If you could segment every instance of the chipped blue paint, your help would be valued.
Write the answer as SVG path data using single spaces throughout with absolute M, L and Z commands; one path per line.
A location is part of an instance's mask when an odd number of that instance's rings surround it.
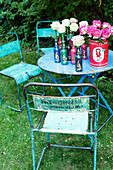
M 1 75 L 9 77 L 15 80 L 17 85 L 17 89 L 19 100 L 20 110 L 15 108 L 15 107 L 8 106 L 6 105 L 2 102 L 2 98 L 0 97 L 1 104 L 3 104 L 3 105 L 12 109 L 16 111 L 21 111 L 23 106 L 25 106 L 24 104 L 22 107 L 21 102 L 19 88 L 19 84 L 23 83 L 24 82 L 28 82 L 26 81 L 36 76 L 41 75 L 43 80 L 43 74 L 41 68 L 40 68 L 36 65 L 28 64 L 23 62 L 23 59 L 20 45 L 18 37 L 19 36 L 15 33 L 7 33 L 9 34 L 0 35 L 1 39 L 4 36 L 9 36 L 9 37 L 13 35 L 16 37 L 16 40 L 12 40 L 12 41 L 0 46 L 0 58 L 2 58 L 10 54 L 18 52 L 20 53 L 20 58 L 21 62 L 17 64 L 15 64 L 2 70 L 0 70 L 0 73 Z

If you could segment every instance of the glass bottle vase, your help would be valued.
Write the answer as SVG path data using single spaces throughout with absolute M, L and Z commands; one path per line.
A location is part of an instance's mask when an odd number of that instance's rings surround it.
M 66 46 L 67 50 L 67 57 L 68 61 L 71 61 L 71 49 L 70 40 L 68 40 L 67 43 L 67 48 Z
M 54 59 L 55 63 L 57 63 L 61 62 L 60 55 L 60 50 L 58 46 L 58 42 L 55 38 L 55 42 L 54 53 Z
M 82 59 L 87 59 L 87 46 L 85 42 L 83 45 L 82 43 L 81 50 Z
M 71 64 L 74 64 L 75 66 L 75 61 L 76 53 L 76 49 L 73 43 L 72 43 L 71 56 Z
M 76 72 L 81 72 L 83 70 L 82 65 L 82 57 L 80 53 L 80 47 L 77 47 L 77 53 L 75 59 L 75 68 Z
M 65 47 L 65 41 L 62 41 L 62 45 L 61 54 L 61 64 L 64 65 L 68 64 L 67 57 L 67 51 Z

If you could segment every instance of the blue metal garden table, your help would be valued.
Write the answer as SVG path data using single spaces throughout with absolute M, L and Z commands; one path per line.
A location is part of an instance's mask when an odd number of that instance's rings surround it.
M 55 63 L 54 60 L 54 53 L 53 51 L 43 56 L 38 60 L 38 64 L 41 68 L 45 70 L 45 71 L 49 77 L 54 83 L 58 83 L 58 81 L 51 76 L 50 73 L 51 72 L 59 74 L 76 75 L 80 75 L 80 78 L 77 83 L 83 83 L 83 80 L 87 77 L 90 81 L 91 83 L 95 85 L 94 80 L 98 77 L 100 73 L 113 69 L 113 51 L 109 50 L 109 57 L 108 66 L 104 67 L 100 67 L 100 68 L 90 66 L 89 55 L 89 48 L 87 49 L 88 59 L 84 60 L 83 61 L 83 71 L 81 72 L 76 72 L 75 69 L 75 65 L 72 65 L 70 61 L 69 60 L 67 65 L 61 65 L 61 63 Z M 100 103 L 101 106 L 107 109 L 111 112 L 111 115 L 107 120 L 98 130 L 98 131 L 112 118 L 113 114 L 113 112 L 111 108 L 105 99 L 100 91 L 99 90 L 99 95 L 103 101 L 105 105 L 104 105 Z M 72 89 L 68 95 L 69 98 L 74 92 L 77 88 L 76 87 Z M 59 88 L 59 90 L 64 97 L 65 95 L 62 90 L 62 89 Z M 85 92 L 88 88 L 85 88 L 82 93 L 84 94 Z

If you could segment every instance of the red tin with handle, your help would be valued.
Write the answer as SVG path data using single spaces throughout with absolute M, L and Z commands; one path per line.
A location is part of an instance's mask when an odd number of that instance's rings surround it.
M 103 43 L 100 42 L 98 45 L 98 41 L 90 40 L 89 41 L 89 47 L 90 61 L 90 65 L 94 67 L 104 67 L 108 65 L 108 40 L 103 41 Z

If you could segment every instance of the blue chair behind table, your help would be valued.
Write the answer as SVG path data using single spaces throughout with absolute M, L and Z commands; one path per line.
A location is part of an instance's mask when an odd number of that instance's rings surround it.
M 55 31 L 51 29 L 50 24 L 54 21 L 39 21 L 38 23 L 37 21 L 36 28 L 37 44 L 37 50 L 38 60 L 40 56 L 40 53 L 38 52 L 42 51 L 45 55 L 46 54 L 52 51 L 53 49 L 54 51 L 54 41 L 52 37 L 52 35 L 55 35 Z M 49 44 L 50 46 L 50 40 L 52 45 L 50 48 Z M 49 39 L 47 43 L 47 41 L 46 37 L 47 38 Z M 43 43 L 41 44 L 42 39 L 43 39 Z M 59 35 L 58 33 L 57 31 L 57 35 Z
M 37 83 L 33 82 L 35 83 L 28 83 L 28 84 L 24 86 L 24 94 L 26 102 L 27 109 L 31 130 L 32 149 L 33 159 L 33 170 L 38 169 L 41 164 L 42 159 L 45 151 L 48 147 L 48 149 L 53 146 L 54 147 L 62 147 L 82 149 L 89 149 L 94 155 L 93 169 L 96 170 L 96 166 L 97 144 L 97 136 L 98 120 L 99 104 L 99 100 L 98 89 L 94 85 L 89 83 L 85 84 L 86 83 L 76 84 L 59 84 L 41 83 Z M 82 136 L 82 137 L 86 135 L 86 136 L 90 137 L 85 139 L 84 138 L 80 139 L 80 141 L 76 141 L 74 137 L 76 145 L 78 144 L 79 146 L 71 146 L 70 147 L 71 143 L 67 145 L 61 145 L 53 144 L 50 141 L 50 136 L 49 138 L 50 133 L 52 136 L 52 133 L 68 134 L 72 135 L 72 139 L 74 135 L 78 135 L 77 140 L 78 140 L 78 137 Z M 39 152 L 40 158 L 37 166 L 36 167 L 35 153 L 35 141 L 34 134 L 35 132 L 46 133 L 47 133 L 47 146 L 45 146 L 43 150 L 41 156 Z M 79 91 L 81 87 L 81 91 L 84 87 L 89 87 L 91 93 L 86 95 L 87 96 L 78 96 L 75 92 L 72 97 L 66 97 L 67 92 L 69 88 L 72 89 L 73 87 L 75 88 L 79 87 Z M 26 89 L 30 87 L 31 86 L 36 86 L 40 87 L 45 86 L 46 96 L 33 95 L 27 94 Z M 42 140 L 41 135 L 38 139 L 39 144 L 37 144 L 38 146 L 42 145 L 42 141 L 44 141 L 44 135 Z M 61 93 L 57 92 L 56 92 L 59 88 L 64 89 L 63 96 L 64 97 L 61 97 Z M 29 98 L 33 98 L 34 104 L 35 105 L 30 106 L 29 102 Z M 42 115 L 41 116 L 39 111 L 43 111 Z M 54 93 L 55 91 L 57 95 L 55 97 Z M 54 140 L 55 136 L 54 134 L 54 138 L 51 138 L 51 140 Z M 88 143 L 85 141 L 89 138 Z M 37 148 L 36 152 L 41 149 Z M 82 147 L 81 145 L 80 147 L 81 142 L 83 142 Z M 86 146 L 89 145 L 89 141 L 90 139 L 90 146 Z M 83 147 L 84 142 L 85 143 L 85 147 Z M 64 138 L 64 135 L 62 140 L 61 138 L 61 142 Z M 36 120 L 40 122 L 36 122 L 36 121 Z M 76 167 L 76 163 L 75 161 L 75 165 Z
M 45 54 L 49 53 L 54 50 L 54 38 L 53 40 L 52 35 L 55 35 L 55 31 L 50 28 L 50 24 L 55 21 L 39 21 L 38 23 L 37 21 L 36 28 L 37 44 L 37 50 L 38 60 L 40 56 L 40 51 L 44 53 Z M 70 78 L 71 81 L 72 76 L 67 75 L 60 78 L 58 78 L 56 79 L 61 79 Z M 48 80 L 46 77 L 46 73 L 45 75 L 45 81 L 49 81 Z M 51 42 L 52 47 L 49 47 L 49 46 Z M 46 41 L 48 40 L 44 38 L 49 38 L 48 42 Z M 58 35 L 59 35 L 58 31 L 57 34 Z M 42 45 L 41 43 L 42 40 Z
M 3 41 L 5 37 L 8 40 L 7 43 L 4 44 L 5 43 L 1 42 L 2 44 L 0 47 L 0 58 L 2 58 L 10 54 L 14 53 L 19 52 L 20 58 L 20 62 L 11 66 L 9 66 L 6 68 L 3 68 L 3 66 L 2 66 L 2 70 L 0 70 L 0 75 L 2 75 L 1 77 L 2 79 L 2 76 L 6 76 L 15 80 L 16 81 L 17 89 L 19 100 L 19 109 L 16 108 L 12 106 L 6 105 L 3 101 L 1 96 L 3 96 L 1 92 L 0 95 L 0 100 L 3 105 L 12 109 L 16 111 L 22 111 L 22 107 L 25 106 L 25 105 L 22 106 L 21 101 L 19 89 L 19 85 L 24 82 L 26 83 L 27 81 L 28 80 L 32 78 L 37 76 L 41 76 L 43 82 L 43 77 L 42 70 L 36 65 L 28 64 L 23 62 L 23 59 L 20 45 L 18 37 L 19 36 L 15 33 L 6 33 L 8 34 L 0 35 L 0 37 Z M 7 63 L 5 63 L 5 67 L 6 67 Z

